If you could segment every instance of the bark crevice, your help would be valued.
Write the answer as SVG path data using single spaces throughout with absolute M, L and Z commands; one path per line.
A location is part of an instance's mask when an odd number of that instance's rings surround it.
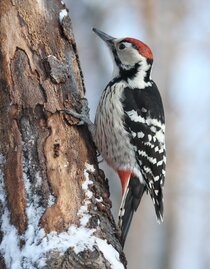
M 61 110 L 71 107 L 81 108 L 81 100 L 84 96 L 84 84 L 70 19 L 68 13 L 60 23 L 59 14 L 66 7 L 59 1 L 6 0 L 0 2 L 0 154 L 0 249 L 1 255 L 0 268 L 12 268 L 15 264 L 17 268 L 52 268 L 57 269 L 66 268 L 113 268 L 113 259 L 106 254 L 114 251 L 115 262 L 119 269 L 125 268 L 122 249 L 119 242 L 118 233 L 114 220 L 111 214 L 108 185 L 103 173 L 99 170 L 96 155 L 96 150 L 86 126 L 75 126 L 78 120 L 64 114 Z

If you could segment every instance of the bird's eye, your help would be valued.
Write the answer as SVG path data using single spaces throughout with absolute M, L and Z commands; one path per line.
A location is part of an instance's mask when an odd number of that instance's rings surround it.
M 125 49 L 126 45 L 125 47 L 125 44 L 121 43 L 119 46 L 120 51 L 121 50 Z

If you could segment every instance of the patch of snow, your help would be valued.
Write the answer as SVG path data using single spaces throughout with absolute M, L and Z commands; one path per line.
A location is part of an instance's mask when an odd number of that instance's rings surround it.
M 82 185 L 82 189 L 84 190 L 86 197 L 90 199 L 91 197 L 92 199 L 93 194 L 88 188 L 88 186 L 93 184 L 93 180 L 92 182 L 89 178 L 89 172 L 94 172 L 95 170 L 93 166 L 94 165 L 90 165 L 86 163 L 86 165 L 85 163 L 86 169 L 84 171 L 84 175 L 85 179 L 84 183 Z
M 123 265 L 120 261 L 119 253 L 116 250 L 112 245 L 107 243 L 107 240 L 103 240 L 99 238 L 96 238 L 96 241 L 97 245 L 102 253 L 103 253 L 104 257 L 108 260 L 111 265 L 111 268 L 116 269 L 124 269 L 124 267 Z
M 39 222 L 45 208 L 39 206 L 39 196 L 32 191 L 32 186 L 27 174 L 27 166 L 24 166 L 24 180 L 27 197 L 27 204 L 26 213 L 28 220 L 28 226 L 25 234 L 19 235 L 15 226 L 10 223 L 10 217 L 6 201 L 3 174 L 1 168 L 4 163 L 4 158 L 0 154 L 0 199 L 3 209 L 3 213 L 1 221 L 1 230 L 3 234 L 2 240 L 0 246 L 0 252 L 4 257 L 7 268 L 14 269 L 28 269 L 43 268 L 46 264 L 46 256 L 48 252 L 57 251 L 62 255 L 69 247 L 73 247 L 76 254 L 87 249 L 94 250 L 96 244 L 100 250 L 111 265 L 111 268 L 116 269 L 122 269 L 125 267 L 120 263 L 119 253 L 110 245 L 106 241 L 94 236 L 97 229 L 92 229 L 85 227 L 89 221 L 91 216 L 88 212 L 88 205 L 91 203 L 90 198 L 92 198 L 93 194 L 88 188 L 88 186 L 94 183 L 89 178 L 89 172 L 94 172 L 94 167 L 86 163 L 86 168 L 84 172 L 85 178 L 82 188 L 85 192 L 85 200 L 78 213 L 80 220 L 80 226 L 78 227 L 74 225 L 70 226 L 68 230 L 60 233 L 54 232 L 48 233 L 47 235 L 43 229 L 39 227 Z M 55 198 L 51 195 L 47 204 L 52 204 Z M 20 244 L 21 240 L 25 242 L 24 246 L 20 249 Z M 39 172 L 36 176 L 39 182 Z M 98 220 L 98 225 L 101 223 Z
M 91 217 L 91 216 L 88 212 L 88 204 L 90 204 L 90 201 L 86 200 L 84 204 L 84 205 L 81 206 L 77 214 L 79 216 L 80 220 L 80 225 L 85 227 L 88 223 Z
M 1 242 L 0 247 L 1 254 L 3 255 L 6 265 L 7 268 L 16 269 L 21 268 L 21 259 L 18 234 L 16 228 L 12 225 L 10 224 L 9 217 L 9 212 L 7 208 L 5 208 L 1 221 L 2 221 L 1 227 L 1 231 L 2 231 L 4 235 Z
M 93 180 L 92 182 L 89 178 L 89 172 L 93 172 L 95 171 L 94 166 L 86 163 L 85 165 L 86 169 L 84 171 L 84 181 L 82 185 L 82 189 L 84 190 L 85 196 L 85 200 L 84 205 L 81 206 L 78 212 L 78 216 L 80 217 L 80 225 L 85 227 L 88 223 L 91 217 L 91 216 L 88 212 L 88 205 L 91 203 L 89 199 L 91 199 L 93 195 L 93 194 L 88 188 L 88 186 L 93 184 Z
M 34 193 L 32 188 L 30 180 L 27 174 L 28 170 L 28 167 L 25 162 L 24 157 L 23 158 L 23 164 L 24 162 L 23 169 L 23 175 L 24 183 L 26 194 L 27 207 L 26 208 L 26 213 L 28 221 L 28 223 L 32 225 L 36 231 L 36 229 L 39 229 L 39 221 L 43 214 L 45 210 L 42 206 L 39 205 L 40 198 L 38 194 Z M 27 235 L 27 230 L 26 233 Z M 28 239 L 27 237 L 26 240 Z
M 87 163 L 86 162 L 85 166 L 88 171 L 93 173 L 94 171 L 95 173 L 95 169 L 94 166 Z
M 82 185 L 82 189 L 86 192 L 88 192 L 88 187 L 89 185 L 93 184 L 93 181 L 89 180 L 89 175 L 86 169 L 84 172 L 85 180 L 83 184 Z M 90 195 L 89 193 L 88 196 Z M 90 196 L 89 198 L 91 198 Z
M 83 215 L 80 219 L 80 225 L 84 226 L 85 227 L 88 223 L 91 217 L 89 214 L 83 214 Z
M 89 245 L 89 248 L 92 249 L 92 247 L 96 244 L 105 257 L 109 262 L 111 264 L 111 268 L 116 269 L 124 269 L 124 267 L 120 260 L 119 253 L 116 251 L 112 245 L 107 243 L 107 240 L 104 240 L 93 235 L 91 238 L 93 245 Z M 85 191 L 86 197 L 90 198 L 94 195 L 93 194 L 89 189 L 88 191 L 88 186 L 93 184 L 93 183 L 89 178 L 89 173 L 87 172 L 93 172 L 95 171 L 94 166 L 86 163 L 86 168 L 84 172 L 85 177 L 85 181 L 82 185 L 83 190 Z M 85 205 L 81 207 L 79 212 L 82 216 L 80 220 L 80 224 L 84 226 L 86 226 L 91 216 L 87 213 L 88 211 L 87 205 L 91 202 L 87 200 L 86 202 L 85 200 Z M 103 198 L 101 197 L 96 199 L 97 202 L 102 202 Z M 98 219 L 98 226 L 100 225 L 100 221 Z
M 62 23 L 62 22 L 65 16 L 68 16 L 68 12 L 67 9 L 62 9 L 59 14 L 59 21 L 61 25 Z
M 50 207 L 54 205 L 56 201 L 56 197 L 54 196 L 50 193 L 50 194 L 48 198 L 48 207 Z
M 39 171 L 37 171 L 35 175 L 36 181 L 35 186 L 38 187 L 42 185 L 42 178 Z

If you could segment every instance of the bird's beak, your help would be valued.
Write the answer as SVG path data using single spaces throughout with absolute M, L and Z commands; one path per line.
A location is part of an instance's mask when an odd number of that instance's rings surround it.
M 109 47 L 113 47 L 114 43 L 113 41 L 117 38 L 112 37 L 107 34 L 95 28 L 91 29 L 103 40 L 104 40 Z

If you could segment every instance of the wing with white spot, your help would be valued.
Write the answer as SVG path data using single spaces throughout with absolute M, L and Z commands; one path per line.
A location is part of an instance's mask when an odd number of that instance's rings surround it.
M 163 212 L 162 193 L 162 187 L 164 183 L 165 175 L 166 156 L 165 153 L 165 124 L 163 106 L 159 92 L 155 84 L 153 82 L 152 86 L 144 89 L 135 89 L 125 88 L 124 93 L 123 105 L 125 114 L 125 126 L 131 137 L 131 143 L 133 144 L 136 151 L 136 158 L 139 164 L 141 172 L 143 176 L 153 201 L 158 219 L 161 220 Z

